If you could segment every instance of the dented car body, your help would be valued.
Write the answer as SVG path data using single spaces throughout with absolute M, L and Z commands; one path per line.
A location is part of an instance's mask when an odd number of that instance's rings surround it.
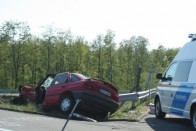
M 79 108 L 83 109 L 87 112 L 96 116 L 102 117 L 106 117 L 109 112 L 113 113 L 117 110 L 118 106 L 119 96 L 117 88 L 116 88 L 111 84 L 101 80 L 94 78 L 90 78 L 78 73 L 71 73 L 65 72 L 63 73 L 62 73 L 47 75 L 46 78 L 41 81 L 40 82 L 36 87 L 37 88 L 33 88 L 26 86 L 20 86 L 19 90 L 20 92 L 20 96 L 27 97 L 30 101 L 34 101 L 38 104 L 43 104 L 44 107 L 51 107 L 55 106 L 60 108 L 61 111 L 66 113 L 70 113 L 75 104 L 76 99 L 80 99 L 81 101 L 80 105 L 79 103 Z

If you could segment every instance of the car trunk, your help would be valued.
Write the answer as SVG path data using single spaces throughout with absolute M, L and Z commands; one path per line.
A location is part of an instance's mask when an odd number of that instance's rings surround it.
M 111 99 L 117 102 L 119 101 L 119 96 L 117 88 L 116 88 L 111 84 L 107 82 L 93 78 L 91 78 L 88 80 L 93 82 L 90 86 L 96 87 L 93 89 L 93 90 L 103 95 L 103 96 L 113 98 Z M 96 86 L 95 84 L 96 82 Z

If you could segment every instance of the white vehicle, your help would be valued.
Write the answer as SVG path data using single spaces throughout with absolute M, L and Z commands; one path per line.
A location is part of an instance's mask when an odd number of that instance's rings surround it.
M 186 43 L 177 54 L 171 63 L 168 67 L 163 75 L 161 73 L 157 73 L 156 78 L 160 80 L 155 97 L 155 116 L 158 118 L 164 118 L 166 114 L 174 114 L 191 120 L 194 130 L 196 130 L 196 34 L 192 34 L 188 37 L 192 38 L 191 42 Z

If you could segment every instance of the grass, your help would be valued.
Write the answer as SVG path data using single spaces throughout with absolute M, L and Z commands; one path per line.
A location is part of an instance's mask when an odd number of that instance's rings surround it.
M 31 103 L 26 105 L 19 105 L 11 104 L 10 101 L 15 97 L 9 96 L 2 96 L 2 98 L 0 98 L 0 107 L 3 108 L 12 109 L 20 111 L 25 111 L 38 112 L 38 108 L 35 104 Z
M 129 102 L 126 102 L 113 114 L 108 118 L 113 119 L 121 119 L 134 120 L 138 120 L 138 116 L 139 117 L 143 114 L 147 112 L 148 108 L 149 107 L 145 105 L 148 103 L 144 102 L 140 103 L 133 109 L 131 109 L 132 102 L 128 101 Z
M 137 120 L 139 116 L 140 116 L 145 113 L 148 109 L 147 103 L 149 103 L 149 100 L 146 101 L 148 102 L 142 102 L 138 104 L 137 104 L 136 108 L 133 109 L 135 110 L 130 109 L 132 104 L 132 102 L 126 102 L 121 106 L 120 107 L 115 113 L 109 116 L 109 120 L 120 119 L 133 120 Z M 25 105 L 15 105 L 10 103 L 10 101 L 15 97 L 6 96 L 2 96 L 4 97 L 0 97 L 0 108 L 3 108 L 16 110 L 21 111 L 36 112 L 49 114 L 55 116 L 60 116 L 60 113 L 55 109 L 49 112 L 45 112 L 39 107 L 32 103 Z M 152 101 L 151 99 L 150 102 Z

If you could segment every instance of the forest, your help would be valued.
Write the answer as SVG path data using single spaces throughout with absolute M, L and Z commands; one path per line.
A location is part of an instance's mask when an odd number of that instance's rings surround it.
M 111 83 L 116 86 L 120 90 L 126 90 L 131 91 L 137 85 L 138 69 L 141 69 L 140 81 L 139 82 L 140 90 L 144 90 L 155 87 L 157 82 L 158 82 L 155 77 L 157 72 L 163 72 L 168 65 L 173 59 L 179 48 L 171 49 L 165 48 L 162 44 L 156 49 L 148 50 L 149 43 L 148 39 L 141 36 L 130 36 L 130 39 L 122 41 L 118 43 L 115 42 L 115 33 L 111 30 L 107 30 L 105 35 L 101 34 L 98 34 L 93 41 L 87 41 L 83 36 L 76 36 L 69 30 L 56 30 L 52 27 L 47 27 L 40 37 L 30 34 L 31 30 L 28 24 L 24 22 L 12 21 L 6 21 L 0 25 L 0 88 L 9 88 L 13 89 L 18 88 L 19 85 L 23 85 L 36 86 L 37 83 L 48 74 L 63 72 L 77 72 L 92 77 L 98 78 Z

